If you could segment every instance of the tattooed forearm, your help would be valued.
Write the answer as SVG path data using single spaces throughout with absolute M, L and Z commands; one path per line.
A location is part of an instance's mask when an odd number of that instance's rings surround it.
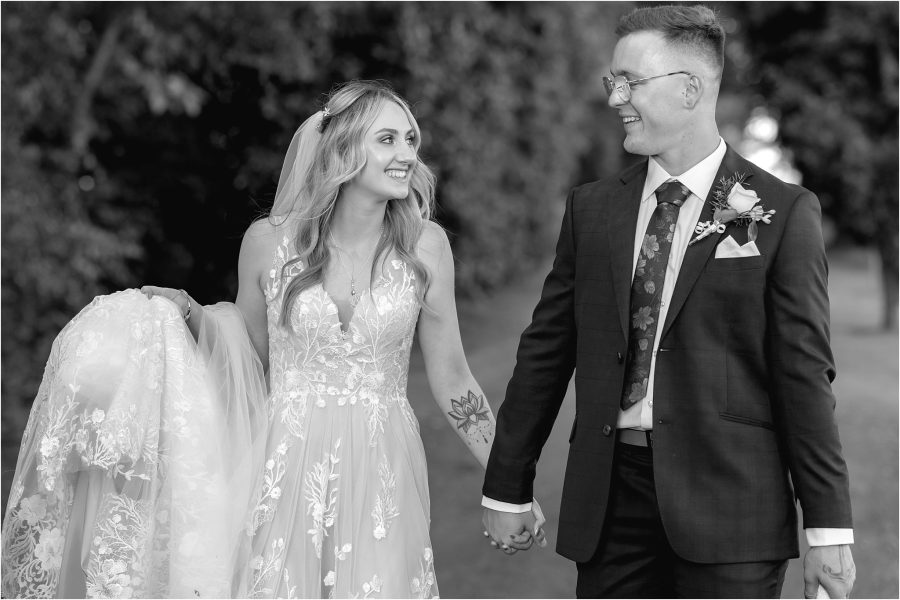
M 482 395 L 478 395 L 469 390 L 466 395 L 459 398 L 450 400 L 453 410 L 447 413 L 456 423 L 457 429 L 462 437 L 469 443 L 482 442 L 490 444 L 493 430 L 493 416 Z

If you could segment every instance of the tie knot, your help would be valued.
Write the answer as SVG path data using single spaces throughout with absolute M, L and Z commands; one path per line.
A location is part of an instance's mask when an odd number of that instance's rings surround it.
M 690 193 L 690 190 L 679 181 L 675 180 L 665 182 L 656 189 L 657 204 L 666 203 L 672 204 L 680 208 Z

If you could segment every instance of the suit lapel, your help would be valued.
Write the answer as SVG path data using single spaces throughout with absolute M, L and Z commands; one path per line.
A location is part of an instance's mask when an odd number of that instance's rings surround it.
M 689 295 L 699 276 L 720 240 L 725 233 L 714 233 L 695 244 L 688 247 L 681 266 L 660 338 L 662 340 L 670 328 Z M 714 197 L 714 193 L 719 186 L 723 177 L 727 178 L 739 170 L 750 175 L 750 170 L 745 165 L 743 159 L 732 150 L 729 146 L 718 170 L 712 186 L 704 204 L 699 221 L 711 221 L 713 217 L 712 201 Z
M 607 203 L 608 217 L 607 221 L 613 284 L 623 333 L 627 340 L 629 332 L 629 313 L 633 266 L 634 260 L 633 255 L 639 207 L 647 170 L 647 162 L 645 161 L 624 172 L 620 180 L 623 186 L 619 192 L 611 195 L 611 200 Z

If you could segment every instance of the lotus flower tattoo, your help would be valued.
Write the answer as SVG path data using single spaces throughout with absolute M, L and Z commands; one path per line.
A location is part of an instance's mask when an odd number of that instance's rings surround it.
M 484 406 L 484 397 L 475 394 L 469 390 L 466 397 L 461 397 L 459 400 L 451 399 L 451 405 L 454 409 L 447 413 L 456 420 L 458 429 L 462 429 L 467 434 L 470 427 L 477 426 L 479 421 L 489 421 L 488 411 Z

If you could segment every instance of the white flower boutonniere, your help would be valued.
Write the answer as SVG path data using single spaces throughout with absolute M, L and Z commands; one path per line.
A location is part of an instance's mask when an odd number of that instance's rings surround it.
M 766 210 L 759 204 L 760 200 L 755 191 L 745 188 L 742 184 L 747 176 L 742 173 L 735 173 L 730 177 L 721 179 L 718 187 L 714 192 L 712 203 L 714 210 L 713 221 L 699 222 L 695 228 L 696 237 L 689 242 L 690 246 L 714 233 L 723 233 L 727 223 L 734 221 L 748 226 L 748 241 L 755 241 L 758 234 L 758 221 L 769 224 L 776 210 Z

